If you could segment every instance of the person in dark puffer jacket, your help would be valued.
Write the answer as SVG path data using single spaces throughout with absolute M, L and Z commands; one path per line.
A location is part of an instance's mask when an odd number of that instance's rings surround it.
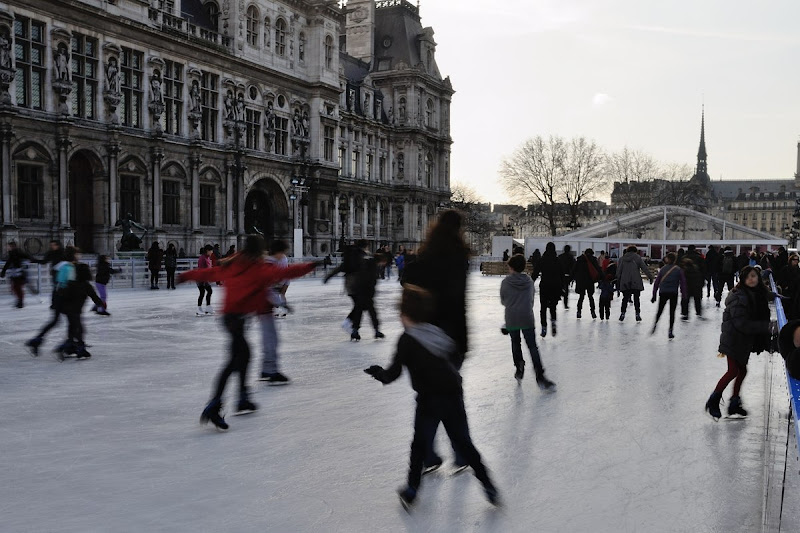
M 742 383 L 747 373 L 747 366 L 751 352 L 759 353 L 768 348 L 770 341 L 770 334 L 777 331 L 777 324 L 770 321 L 769 299 L 773 296 L 762 282 L 758 270 L 750 265 L 742 269 L 737 286 L 726 298 L 720 337 L 719 356 L 727 358 L 728 370 L 719 381 L 715 389 L 706 403 L 705 408 L 714 419 L 719 419 L 721 415 L 719 404 L 722 398 L 722 393 L 729 383 L 735 380 L 733 392 L 728 408 L 728 415 L 733 416 L 747 416 L 747 411 L 743 408 L 739 394 Z
M 655 333 L 658 322 L 663 311 L 668 302 L 670 306 L 669 331 L 668 336 L 670 340 L 674 338 L 673 330 L 678 299 L 679 290 L 684 299 L 687 295 L 687 285 L 685 276 L 682 269 L 674 263 L 677 258 L 675 252 L 669 252 L 665 258 L 665 264 L 660 270 L 655 280 L 651 302 L 655 303 L 657 293 L 659 297 L 659 301 L 657 313 L 651 334 Z
M 99 255 L 96 270 L 95 285 L 98 296 L 104 302 L 104 306 L 94 306 L 92 310 L 93 311 L 102 316 L 110 316 L 106 309 L 107 301 L 107 285 L 111 278 L 112 274 L 118 273 L 119 269 L 114 269 L 111 264 L 106 255 Z

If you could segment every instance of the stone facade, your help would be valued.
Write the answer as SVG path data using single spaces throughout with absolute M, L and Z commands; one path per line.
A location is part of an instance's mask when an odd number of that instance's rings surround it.
M 164 248 L 170 241 L 193 256 L 206 243 L 219 243 L 223 250 L 252 233 L 292 241 L 293 228 L 303 228 L 303 255 L 323 255 L 335 251 L 341 242 L 360 238 L 414 247 L 421 239 L 429 217 L 449 196 L 449 106 L 452 89 L 435 68 L 432 30 L 421 27 L 417 8 L 405 2 L 351 2 L 346 13 L 334 3 L 321 0 L 32 0 L 0 3 L 0 185 L 2 192 L 2 243 L 15 240 L 31 253 L 39 253 L 53 237 L 91 252 L 114 254 L 122 233 L 116 222 L 128 213 L 148 229 L 144 246 L 157 239 Z M 344 52 L 351 33 L 372 27 L 373 55 L 365 39 L 356 42 L 358 59 Z M 410 64 L 408 50 L 386 50 L 377 57 L 373 48 L 385 40 L 406 42 L 414 55 L 427 59 Z M 426 116 L 424 108 L 430 100 L 435 107 Z

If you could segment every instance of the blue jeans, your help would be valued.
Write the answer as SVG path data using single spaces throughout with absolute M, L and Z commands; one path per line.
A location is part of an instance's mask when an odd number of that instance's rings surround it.
M 271 312 L 258 317 L 261 325 L 263 352 L 263 360 L 262 373 L 273 374 L 278 372 L 278 356 L 277 352 L 278 344 L 278 338 L 274 316 Z
M 519 330 L 509 330 L 509 334 L 511 339 L 512 355 L 515 366 L 524 365 L 521 344 L 521 338 L 523 336 L 528 347 L 534 368 L 537 373 L 543 372 L 542 364 L 536 340 L 535 327 L 533 328 L 527 328 Z

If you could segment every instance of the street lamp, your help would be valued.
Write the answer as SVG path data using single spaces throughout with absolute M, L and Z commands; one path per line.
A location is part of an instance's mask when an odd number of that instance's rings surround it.
M 349 210 L 349 201 L 346 195 L 341 195 L 339 198 L 339 211 L 341 223 L 341 230 L 339 248 L 340 253 L 344 251 L 346 245 L 345 236 L 345 225 L 347 218 L 347 214 Z

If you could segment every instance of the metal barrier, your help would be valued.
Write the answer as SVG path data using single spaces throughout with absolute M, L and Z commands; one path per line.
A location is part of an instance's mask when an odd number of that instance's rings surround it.
M 790 396 L 792 415 L 794 419 L 794 424 L 797 441 L 800 444 L 800 424 L 798 424 L 798 416 L 800 413 L 800 380 L 795 379 L 789 373 L 787 368 L 785 371 Z M 779 328 L 783 328 L 786 324 L 787 320 L 781 300 L 776 298 L 775 303 L 778 324 Z M 771 271 L 769 274 L 770 287 L 774 294 L 778 293 Z

